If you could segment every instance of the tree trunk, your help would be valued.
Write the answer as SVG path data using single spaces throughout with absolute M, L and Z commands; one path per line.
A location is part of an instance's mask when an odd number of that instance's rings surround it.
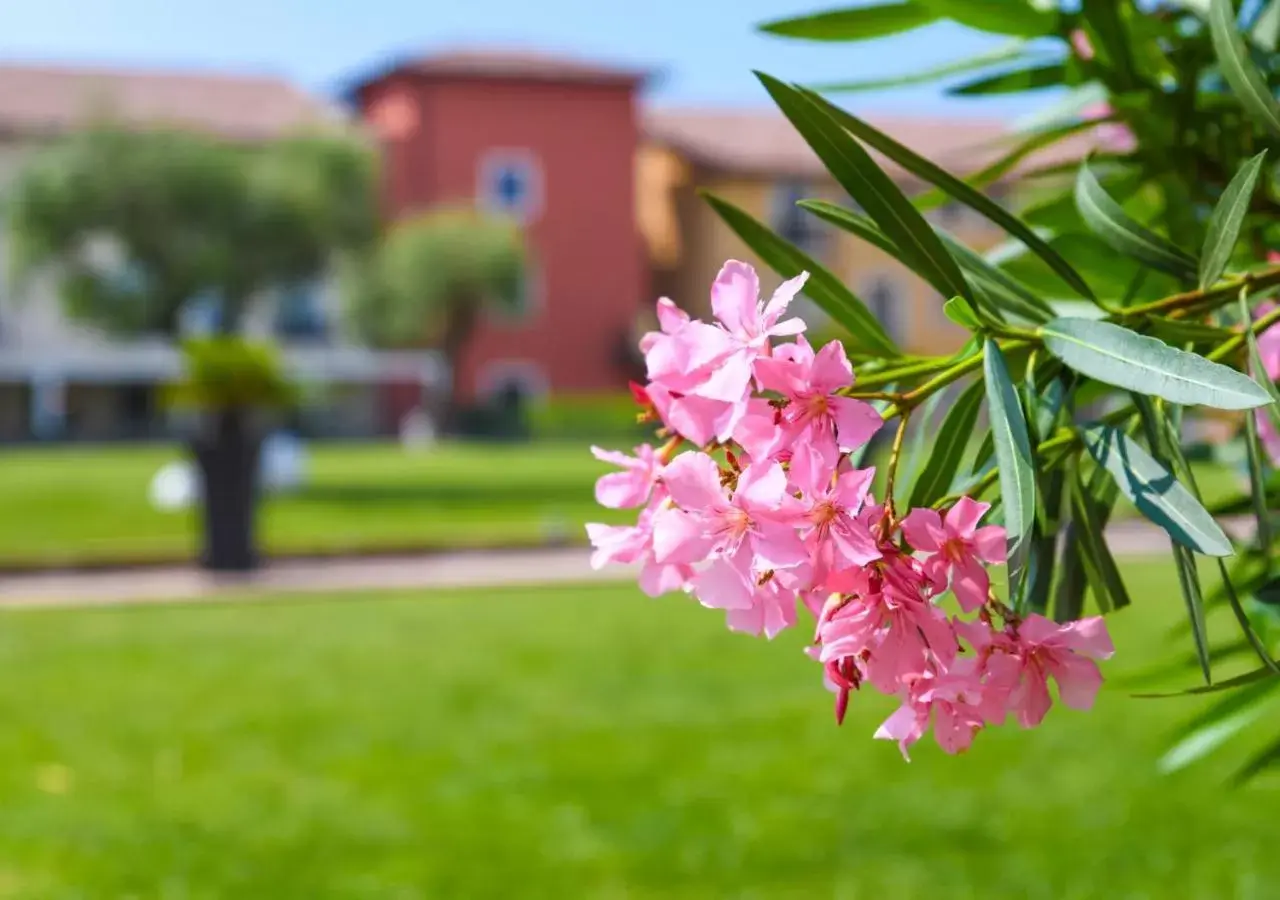
M 450 304 L 441 340 L 441 351 L 449 371 L 450 387 L 440 401 L 437 414 L 442 430 L 451 430 L 456 427 L 459 408 L 459 369 L 463 354 L 475 331 L 479 320 L 479 303 L 465 299 Z
M 253 426 L 249 408 L 231 408 L 210 413 L 210 428 L 194 440 L 191 448 L 200 472 L 202 487 L 202 516 L 203 538 L 201 561 L 203 567 L 212 571 L 249 571 L 258 567 L 260 560 L 256 543 L 256 513 L 258 489 L 258 466 L 261 440 Z

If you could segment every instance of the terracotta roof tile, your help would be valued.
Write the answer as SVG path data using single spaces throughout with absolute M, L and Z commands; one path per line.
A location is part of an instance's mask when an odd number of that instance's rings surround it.
M 35 65 L 0 65 L 0 132 L 56 135 L 80 127 L 95 116 L 111 116 L 130 124 L 171 125 L 200 129 L 238 140 L 266 140 L 295 129 L 342 122 L 342 113 L 326 102 L 278 78 L 178 71 L 78 68 Z
M 538 80 L 638 83 L 648 78 L 648 73 L 640 70 L 599 63 L 571 57 L 521 49 L 506 50 L 495 48 L 467 48 L 439 52 L 402 64 L 401 68 L 429 75 L 464 76 L 487 78 L 513 78 Z

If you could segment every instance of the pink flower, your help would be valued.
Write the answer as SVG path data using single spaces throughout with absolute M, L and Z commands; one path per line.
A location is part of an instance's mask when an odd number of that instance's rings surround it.
M 602 506 L 615 509 L 641 507 L 647 502 L 663 467 L 652 446 L 645 444 L 635 448 L 636 455 L 632 457 L 620 452 L 606 450 L 593 446 L 590 451 L 597 459 L 623 467 L 623 471 L 604 475 L 596 482 L 595 493 L 597 502 Z
M 942 672 L 928 671 L 906 679 L 906 695 L 902 706 L 889 717 L 874 734 L 875 738 L 896 741 L 904 757 L 909 760 L 908 748 L 923 736 L 932 718 L 935 740 L 946 753 L 955 754 L 967 750 L 980 729 L 991 722 L 993 715 L 1000 716 L 1001 712 L 982 682 L 981 673 L 973 656 L 955 660 L 949 668 Z
M 933 509 L 918 508 L 911 511 L 902 522 L 902 531 L 915 550 L 933 554 L 926 560 L 924 571 L 939 591 L 945 590 L 949 579 L 951 588 L 963 610 L 971 612 L 980 608 L 987 602 L 990 582 L 983 562 L 1002 563 L 1006 557 L 1006 531 L 998 526 L 977 527 L 977 523 L 991 506 L 963 496 L 947 513 L 945 520 Z
M 723 442 L 729 439 L 748 407 L 745 399 L 737 403 L 722 401 L 691 394 L 687 395 L 669 391 L 662 384 L 652 383 L 646 389 L 646 393 L 655 411 L 668 428 L 698 446 L 705 446 L 714 441 Z
M 685 564 L 661 564 L 655 560 L 653 546 L 653 520 L 665 498 L 655 495 L 654 502 L 642 511 L 635 526 L 612 526 L 593 523 L 586 526 L 589 539 L 594 549 L 591 560 L 592 569 L 599 570 L 610 564 L 638 564 L 641 568 L 639 579 L 640 588 L 649 596 L 657 597 L 670 592 L 685 589 L 695 574 L 692 566 Z
M 789 448 L 801 443 L 812 443 L 833 457 L 836 450 L 852 451 L 864 446 L 884 423 L 881 417 L 868 403 L 838 395 L 836 391 L 854 384 L 852 368 L 840 343 L 836 341 L 826 344 L 817 354 L 801 335 L 795 343 L 778 347 L 773 356 L 756 360 L 755 372 L 761 388 L 781 393 L 787 402 L 777 417 L 779 446 Z
M 806 509 L 800 532 L 819 571 L 818 580 L 824 579 L 827 573 L 836 572 L 855 566 L 864 566 L 880 558 L 882 554 L 868 524 L 859 517 L 867 498 L 876 469 L 847 469 L 838 474 L 816 448 L 809 446 L 793 455 L 789 473 L 791 483 L 803 494 Z
M 925 671 L 933 664 L 948 665 L 954 659 L 958 646 L 952 627 L 943 612 L 924 597 L 924 581 L 917 577 L 886 578 L 867 570 L 855 571 L 855 578 L 860 577 L 865 586 L 859 591 L 845 591 L 856 595 L 820 626 L 819 639 L 822 646 L 819 658 L 825 663 L 847 657 L 860 660 L 870 681 L 884 693 L 896 693 L 902 678 Z M 886 568 L 908 565 L 904 562 L 891 564 Z
M 995 635 L 995 643 L 981 653 L 986 659 L 986 669 L 992 686 L 1003 694 L 1005 707 L 1015 714 L 1025 729 L 1040 724 L 1052 704 L 1046 683 L 1050 677 L 1056 682 L 1062 702 L 1069 707 L 1083 711 L 1091 708 L 1103 679 L 1095 660 L 1106 660 L 1114 654 L 1114 648 L 1101 616 L 1083 619 L 1060 626 L 1041 616 L 1033 614 L 1021 621 L 1015 632 Z
M 1263 373 L 1253 372 L 1255 378 L 1266 378 L 1274 382 L 1280 378 L 1280 328 L 1273 326 L 1260 334 L 1257 341 L 1259 354 L 1264 369 Z M 1254 412 L 1255 419 L 1264 449 L 1274 465 L 1280 466 L 1280 436 L 1273 422 L 1271 413 L 1263 406 Z M 1260 318 L 1275 309 L 1275 304 L 1269 302 L 1259 306 L 1255 311 L 1255 317 Z
M 756 635 L 764 634 L 769 639 L 796 623 L 796 591 L 783 586 L 777 577 L 771 577 L 762 584 L 756 585 L 752 591 L 749 607 L 726 610 L 727 625 L 731 630 Z
M 1096 56 L 1090 39 L 1086 33 L 1080 29 L 1075 29 L 1070 34 L 1070 42 L 1077 55 L 1084 61 L 1091 61 Z
M 801 292 L 809 274 L 804 273 L 783 283 L 775 292 L 767 304 L 759 297 L 759 279 L 753 267 L 740 261 L 731 260 L 726 262 L 718 274 L 711 291 L 711 303 L 713 312 L 726 331 L 744 347 L 761 354 L 768 353 L 768 337 L 797 335 L 805 330 L 805 323 L 797 318 L 779 321 L 791 302 Z
M 1096 132 L 1101 147 L 1114 153 L 1124 154 L 1133 152 L 1137 146 L 1137 141 L 1128 126 L 1121 122 L 1108 122 L 1097 127 Z M 1081 117 L 1086 120 L 1110 118 L 1113 114 L 1113 108 L 1105 102 L 1088 106 L 1081 111 Z
M 762 570 L 799 565 L 807 560 L 803 545 L 789 521 L 799 512 L 797 502 L 787 494 L 786 477 L 779 463 L 753 464 L 739 473 L 731 497 L 721 484 L 720 471 L 714 460 L 703 452 L 683 453 L 665 468 L 662 480 L 679 509 L 664 510 L 655 520 L 655 545 L 659 562 L 693 564 L 714 555 L 735 558 L 744 547 L 750 551 Z

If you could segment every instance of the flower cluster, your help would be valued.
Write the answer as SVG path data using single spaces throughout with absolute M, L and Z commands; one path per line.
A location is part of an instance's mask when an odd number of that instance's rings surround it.
M 668 299 L 658 301 L 659 330 L 641 339 L 649 381 L 633 390 L 646 418 L 660 422 L 663 447 L 640 446 L 633 456 L 592 448 L 596 456 L 621 468 L 598 481 L 596 497 L 604 507 L 640 509 L 635 526 L 588 525 L 595 568 L 616 562 L 638 566 L 640 587 L 651 596 L 679 590 L 726 614 L 729 629 L 772 637 L 796 623 L 800 604 L 817 621 L 809 653 L 822 664 L 826 684 L 836 695 L 836 718 L 842 722 L 850 693 L 867 683 L 903 703 L 875 734 L 897 742 L 904 753 L 931 725 L 937 742 L 949 753 L 966 749 L 979 729 L 1014 716 L 1024 728 L 1039 724 L 1051 704 L 1047 681 L 1055 680 L 1062 703 L 1088 709 L 1102 680 L 1095 660 L 1110 657 L 1113 648 L 1100 618 L 1059 625 L 1037 615 L 1017 616 L 992 594 L 987 565 L 1005 562 L 1005 529 L 980 523 L 990 506 L 965 496 L 944 512 L 922 507 L 897 517 L 890 502 L 878 505 L 870 492 L 874 471 L 853 462 L 882 424 L 882 416 L 869 404 L 851 396 L 855 373 L 839 341 L 816 350 L 803 338 L 804 323 L 784 316 L 807 276 L 787 281 L 764 303 L 753 268 L 732 260 L 723 267 L 711 290 L 714 325 L 692 319 Z M 949 615 L 937 602 L 949 589 L 960 612 Z

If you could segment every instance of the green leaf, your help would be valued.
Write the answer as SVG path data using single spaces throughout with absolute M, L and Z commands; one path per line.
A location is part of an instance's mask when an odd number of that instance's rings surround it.
M 998 318 L 1001 308 L 1029 322 L 1042 323 L 1052 316 L 1052 309 L 1026 287 L 939 229 L 934 229 L 939 238 L 951 253 L 972 290 L 972 306 Z M 911 258 L 900 250 L 869 217 L 825 201 L 803 200 L 798 204 L 825 221 L 866 241 L 909 267 L 913 264 Z M 925 278 L 939 293 L 946 293 L 949 286 L 926 273 Z
M 819 98 L 815 98 L 833 119 L 856 137 L 894 161 L 907 171 L 936 186 L 1021 241 L 1061 277 L 1063 281 L 1085 299 L 1094 299 L 1087 284 L 1071 265 L 1025 223 L 983 194 L 856 116 Z
M 773 35 L 819 41 L 858 41 L 880 38 L 909 31 L 936 21 L 940 16 L 927 8 L 914 3 L 901 2 L 826 11 L 800 17 L 770 22 L 760 25 L 760 30 Z
M 1137 81 L 1129 35 L 1121 16 L 1121 4 L 1115 0 L 1082 0 L 1081 9 L 1084 21 L 1084 31 L 1092 43 L 1100 63 L 1111 71 L 1115 84 L 1110 86 L 1125 91 L 1133 89 Z
M 1269 53 L 1274 53 L 1280 40 L 1280 3 L 1275 0 L 1270 0 L 1255 20 L 1250 36 L 1254 43 L 1259 47 Z
M 973 332 L 977 331 L 981 328 L 981 324 L 972 306 L 963 297 L 953 297 L 944 304 L 943 311 L 947 318 L 954 323 L 967 330 Z
M 1041 328 L 1041 336 L 1047 349 L 1070 368 L 1105 383 L 1184 405 L 1203 405 L 1226 410 L 1250 409 L 1269 402 L 1268 393 L 1248 376 L 1198 355 L 1176 349 L 1156 339 L 1105 321 L 1063 317 L 1048 323 Z
M 1009 546 L 1008 550 L 1010 590 L 1013 596 L 1018 593 L 1028 548 L 1027 543 L 1035 517 L 1036 503 L 1036 487 L 1034 463 L 1024 414 L 1002 353 L 994 340 L 985 341 L 984 375 L 989 416 L 991 423 L 1002 498 L 1005 509 L 1005 522 Z
M 1064 83 L 1067 77 L 1067 66 L 1063 63 L 1048 63 L 1021 68 L 989 75 L 948 88 L 945 93 L 952 95 L 969 96 L 1018 93 L 1058 86 Z
M 1085 578 L 1100 610 L 1105 613 L 1128 606 L 1131 601 L 1117 564 L 1105 539 L 1105 530 L 1114 501 L 1115 488 L 1108 482 L 1112 495 L 1108 500 L 1100 501 L 1097 494 L 1106 492 L 1101 484 L 1094 487 L 1097 476 L 1101 475 L 1100 469 L 1087 485 L 1081 476 L 1077 475 L 1071 487 L 1071 504 L 1073 516 L 1068 535 L 1067 547 L 1078 553 Z M 1079 604 L 1064 600 L 1060 601 L 1074 607 L 1079 618 Z
M 980 382 L 976 382 L 960 394 L 951 407 L 936 434 L 932 435 L 933 449 L 928 461 L 913 486 L 909 501 L 912 508 L 929 506 L 946 495 L 958 471 L 976 422 L 984 394 L 984 385 Z
M 1258 544 L 1269 559 L 1272 549 L 1272 538 L 1271 519 L 1266 494 L 1266 483 L 1263 471 L 1262 458 L 1263 454 L 1255 415 L 1245 415 L 1245 442 L 1251 489 L 1250 493 L 1256 522 Z
M 784 278 L 794 277 L 804 270 L 810 273 L 803 292 L 850 333 L 852 346 L 876 355 L 900 357 L 901 352 L 884 330 L 881 324 L 860 299 L 845 287 L 841 280 L 819 263 L 774 233 L 743 210 L 712 194 L 703 192 L 704 198 L 725 223 L 767 264 Z
M 860 205 L 885 234 L 911 262 L 910 268 L 934 284 L 946 285 L 944 296 L 961 295 L 971 300 L 971 291 L 956 262 L 929 225 L 890 178 L 876 164 L 866 150 L 819 105 L 822 100 L 757 71 L 757 76 L 780 108 L 837 181 Z
M 995 450 L 994 441 L 994 432 L 989 430 L 984 437 L 975 454 L 971 469 L 974 474 L 980 474 L 993 459 Z
M 1238 676 L 1211 684 L 1203 685 L 1178 691 L 1154 693 L 1140 693 L 1133 696 L 1144 699 L 1162 699 L 1193 695 L 1211 694 L 1234 689 L 1277 677 L 1275 672 L 1265 666 Z
M 1152 267 L 1188 281 L 1194 280 L 1197 268 L 1195 259 L 1133 219 L 1106 193 L 1086 162 L 1081 164 L 1076 182 L 1075 199 L 1078 211 L 1090 229 L 1117 250 Z
M 1212 213 L 1201 258 L 1199 282 L 1201 289 L 1206 289 L 1217 283 L 1226 270 L 1239 237 L 1239 233 L 1250 205 L 1266 154 L 1265 150 L 1243 164 L 1227 186 Z
M 937 432 L 937 413 L 946 396 L 946 392 L 940 391 L 931 396 L 913 415 L 910 424 L 909 446 L 899 467 L 895 492 L 898 498 L 912 496 L 917 477 L 922 471 L 922 460 L 926 452 L 926 442 L 934 440 Z
M 1121 493 L 1127 498 L 1149 519 L 1161 527 L 1180 545 L 1210 556 L 1230 556 L 1233 552 L 1231 542 L 1209 513 L 1173 475 L 1124 432 L 1114 426 L 1092 425 L 1084 430 L 1085 446 L 1096 463 L 1110 473 Z
M 1269 650 L 1257 633 L 1247 615 L 1231 582 L 1229 573 L 1224 562 L 1219 558 L 1218 563 L 1223 586 L 1229 603 L 1242 631 L 1255 653 L 1267 668 L 1280 675 L 1280 665 L 1271 656 Z
M 1271 92 L 1264 77 L 1254 64 L 1237 28 L 1235 11 L 1231 0 L 1211 0 L 1209 18 L 1213 46 L 1223 76 L 1249 115 L 1276 135 L 1280 135 L 1280 106 Z
M 918 4 L 958 23 L 985 32 L 1032 38 L 1051 34 L 1057 29 L 1058 16 L 1037 8 L 1024 0 L 1003 0 L 999 3 L 994 3 L 989 0 L 915 0 Z
M 1179 580 L 1180 590 L 1186 607 L 1198 658 L 1203 676 L 1207 684 L 1212 682 L 1204 608 L 1204 600 L 1198 572 L 1193 554 L 1186 547 L 1175 545 L 1172 549 Z
M 929 83 L 955 75 L 985 68 L 1003 62 L 1011 61 L 1019 58 L 1026 52 L 1027 42 L 1020 40 L 1002 46 L 986 53 L 951 62 L 911 74 L 860 81 L 835 83 L 809 86 L 811 90 L 826 93 L 846 93 L 881 90 L 904 86 Z
M 1265 707 L 1259 702 L 1270 695 L 1276 685 L 1266 682 L 1259 682 L 1234 692 L 1215 704 L 1185 727 L 1182 736 L 1157 763 L 1159 770 L 1166 774 L 1178 771 L 1203 758 L 1259 718 Z
M 1234 337 L 1235 333 L 1223 328 L 1185 319 L 1173 319 L 1151 315 L 1146 322 L 1152 334 L 1167 343 L 1182 344 L 1203 344 L 1216 346 Z

